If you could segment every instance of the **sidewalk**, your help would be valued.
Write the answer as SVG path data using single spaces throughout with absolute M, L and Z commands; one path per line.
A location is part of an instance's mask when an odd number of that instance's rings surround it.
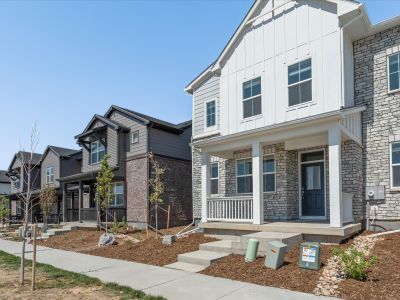
M 212 277 L 200 274 L 192 273 L 160 267 L 137 263 L 82 254 L 73 252 L 43 247 L 37 247 L 37 261 L 43 263 L 52 265 L 58 268 L 73 272 L 80 273 L 97 278 L 105 282 L 113 282 L 143 291 L 148 294 L 159 295 L 171 300 L 195 300 L 199 299 L 206 300 L 222 299 L 226 300 L 230 299 L 234 300 L 247 299 L 257 300 L 266 299 L 270 300 L 281 299 L 315 300 L 322 298 L 313 295 L 281 289 L 256 285 L 227 279 Z M 19 256 L 21 247 L 19 242 L 8 241 L 0 239 L 0 250 L 12 254 Z M 31 245 L 27 245 L 27 252 L 32 250 Z M 31 253 L 27 253 L 26 258 L 31 259 Z M 330 299 L 324 297 L 321 299 Z

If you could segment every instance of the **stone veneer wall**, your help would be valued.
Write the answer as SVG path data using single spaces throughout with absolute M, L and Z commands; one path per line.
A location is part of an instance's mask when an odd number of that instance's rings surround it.
M 354 195 L 353 202 L 353 214 L 355 221 L 359 222 L 363 219 L 364 211 L 363 198 L 362 177 L 363 179 L 362 170 L 362 147 L 355 142 L 350 140 L 343 142 L 341 149 L 342 149 L 342 190 L 346 193 L 350 193 Z
M 158 156 L 155 156 L 155 160 L 159 163 L 161 167 L 165 167 L 166 169 L 164 176 L 165 192 L 161 206 L 166 210 L 169 204 L 171 209 L 170 220 L 170 226 L 176 226 L 188 224 L 192 221 L 193 212 L 192 207 L 192 170 L 191 161 L 182 160 Z M 167 214 L 160 209 L 158 212 L 158 225 L 161 227 L 166 227 L 167 218 Z M 150 223 L 153 227 L 155 223 L 155 213 L 153 209 L 150 214 Z M 152 169 L 150 169 L 151 177 L 153 174 Z
M 398 139 L 400 132 L 400 92 L 388 93 L 387 55 L 400 51 L 400 25 L 378 33 L 354 42 L 354 64 L 355 86 L 355 105 L 366 105 L 367 109 L 362 113 L 362 124 L 363 128 L 362 137 L 364 149 L 362 154 L 363 166 L 363 178 L 362 199 L 365 199 L 365 186 L 384 185 L 386 197 L 384 201 L 377 203 L 379 208 L 377 216 L 379 220 L 400 220 L 400 191 L 390 190 L 390 154 L 389 150 L 390 142 Z
M 126 180 L 127 222 L 138 223 L 140 224 L 146 222 L 145 208 L 147 210 L 148 188 L 148 169 L 147 167 L 148 161 L 146 157 L 134 159 L 126 161 Z

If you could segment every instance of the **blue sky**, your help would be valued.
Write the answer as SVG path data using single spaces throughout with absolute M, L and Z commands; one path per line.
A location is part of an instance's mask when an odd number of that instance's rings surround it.
M 38 152 L 43 151 L 47 144 L 76 148 L 74 136 L 82 131 L 94 113 L 103 114 L 112 103 L 173 122 L 181 122 L 191 118 L 191 98 L 183 90 L 184 86 L 215 59 L 251 5 L 253 0 L 201 0 L 175 1 L 171 0 L 155 1 L 0 1 L 0 112 L 1 116 L 0 145 L 0 169 L 7 168 L 12 156 L 19 148 L 20 143 L 27 148 L 31 125 L 37 120 L 40 137 Z M 366 0 L 366 5 L 373 23 L 400 14 L 400 0 Z

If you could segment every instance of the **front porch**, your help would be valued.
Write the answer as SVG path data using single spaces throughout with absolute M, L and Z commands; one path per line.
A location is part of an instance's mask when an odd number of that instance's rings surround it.
M 360 110 L 356 111 L 342 111 L 337 116 L 322 117 L 294 126 L 290 124 L 281 128 L 258 130 L 251 134 L 234 136 L 230 140 L 226 137 L 218 137 L 193 143 L 199 163 L 201 181 L 200 214 L 202 227 L 208 230 L 270 231 L 291 232 L 313 235 L 329 235 L 345 237 L 360 230 L 363 217 L 361 170 L 361 135 Z

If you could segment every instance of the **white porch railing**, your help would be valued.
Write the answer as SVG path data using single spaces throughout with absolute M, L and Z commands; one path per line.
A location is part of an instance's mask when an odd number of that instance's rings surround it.
M 251 196 L 247 197 L 243 197 L 233 197 L 215 198 L 211 198 L 207 199 L 207 220 L 210 221 L 239 222 L 253 222 L 253 200 Z

